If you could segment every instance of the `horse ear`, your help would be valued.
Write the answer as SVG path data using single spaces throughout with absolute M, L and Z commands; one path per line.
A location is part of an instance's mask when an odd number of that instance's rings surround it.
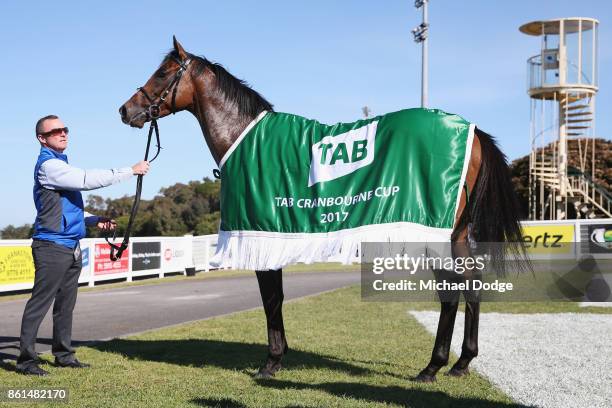
M 173 42 L 174 48 L 181 60 L 185 59 L 187 55 L 187 54 L 180 43 L 178 41 L 174 35 L 173 37 Z

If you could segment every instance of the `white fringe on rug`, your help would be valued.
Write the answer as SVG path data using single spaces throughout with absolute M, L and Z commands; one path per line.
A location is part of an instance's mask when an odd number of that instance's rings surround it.
M 280 233 L 261 231 L 219 231 L 216 253 L 210 263 L 216 267 L 230 267 L 234 269 L 261 270 L 279 269 L 294 263 L 302 263 L 327 262 L 332 258 L 345 264 L 352 263 L 362 242 L 417 242 L 421 243 L 436 242 L 450 242 L 452 229 L 426 227 L 421 225 L 407 222 L 370 225 L 326 233 Z

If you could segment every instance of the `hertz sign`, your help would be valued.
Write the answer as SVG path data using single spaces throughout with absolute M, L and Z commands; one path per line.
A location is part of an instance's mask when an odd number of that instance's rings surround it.
M 523 240 L 529 254 L 573 254 L 574 250 L 575 234 L 575 225 L 557 225 L 551 224 L 547 225 L 523 225 L 522 230 Z

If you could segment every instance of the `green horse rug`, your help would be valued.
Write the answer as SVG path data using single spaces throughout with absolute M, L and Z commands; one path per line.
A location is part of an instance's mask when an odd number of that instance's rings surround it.
M 327 125 L 295 115 L 275 112 L 263 112 L 247 127 L 221 160 L 221 220 L 217 250 L 212 263 L 221 266 L 257 270 L 277 269 L 293 263 L 323 262 L 332 259 L 348 263 L 356 255 L 361 242 L 449 242 L 469 161 L 475 126 L 458 116 L 439 110 L 419 109 L 403 110 L 350 123 Z

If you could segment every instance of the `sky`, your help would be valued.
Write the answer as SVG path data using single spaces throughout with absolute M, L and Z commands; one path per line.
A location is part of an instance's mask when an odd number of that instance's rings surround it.
M 22 1 L 0 2 L 0 37 L 2 45 L 0 116 L 0 142 L 3 147 L 0 171 L 4 179 L 0 204 L 0 227 L 34 222 L 35 210 L 32 199 L 33 169 L 40 148 L 33 132 L 37 119 L 48 114 L 58 114 L 70 129 L 68 156 L 72 165 L 84 168 L 114 168 L 132 165 L 143 158 L 147 131 L 126 127 L 121 121 L 117 109 L 149 78 L 171 46 L 175 34 L 187 51 L 223 65 L 235 76 L 245 80 L 279 110 L 317 119 L 323 123 L 350 122 L 362 117 L 361 107 L 367 105 L 374 115 L 420 106 L 421 48 L 412 41 L 411 29 L 421 22 L 421 12 L 415 9 L 413 1 L 184 1 Z M 461 115 L 495 137 L 510 160 L 529 153 L 529 99 L 526 92 L 526 59 L 540 52 L 540 39 L 519 33 L 518 26 L 530 21 L 563 17 L 591 17 L 599 19 L 599 92 L 597 96 L 597 136 L 612 139 L 612 2 L 606 0 L 590 1 L 539 0 L 485 1 L 430 0 L 429 11 L 429 106 Z M 163 150 L 144 180 L 143 199 L 153 198 L 163 187 L 209 177 L 216 166 L 194 117 L 185 111 L 159 121 Z M 114 198 L 134 194 L 135 180 L 88 193 Z

